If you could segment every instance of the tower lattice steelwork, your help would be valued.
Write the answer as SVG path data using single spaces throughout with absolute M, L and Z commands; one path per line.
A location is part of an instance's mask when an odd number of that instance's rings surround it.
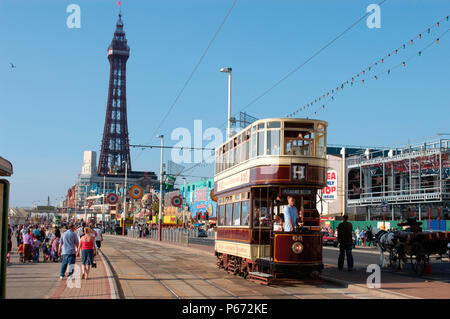
M 123 28 L 123 21 L 120 13 L 119 17 L 111 44 L 108 49 L 108 59 L 110 63 L 110 71 L 108 97 L 103 137 L 98 169 L 98 174 L 103 175 L 118 172 L 125 172 L 125 163 L 126 161 L 128 171 L 131 171 L 131 163 L 129 147 L 129 141 L 127 121 L 126 86 L 126 63 L 129 57 L 129 48 Z

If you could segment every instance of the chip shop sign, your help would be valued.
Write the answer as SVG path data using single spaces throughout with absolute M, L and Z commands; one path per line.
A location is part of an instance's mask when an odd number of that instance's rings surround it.
M 328 170 L 327 175 L 327 185 L 326 187 L 322 189 L 322 196 L 324 200 L 332 201 L 336 199 L 337 191 L 337 172 L 334 170 Z

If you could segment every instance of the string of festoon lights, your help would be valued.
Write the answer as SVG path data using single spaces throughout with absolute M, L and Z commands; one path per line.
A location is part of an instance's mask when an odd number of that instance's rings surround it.
M 435 29 L 442 28 L 443 23 L 449 21 L 449 15 L 447 15 L 411 39 L 385 55 L 360 72 L 352 76 L 334 88 L 330 90 L 325 91 L 314 100 L 302 106 L 295 111 L 286 116 L 289 118 L 294 118 L 300 111 L 308 111 L 310 115 L 317 115 L 318 111 L 325 109 L 327 104 L 335 100 L 337 95 L 343 91 L 345 87 L 352 87 L 358 84 L 363 85 L 372 80 L 375 81 L 379 80 L 384 75 L 389 75 L 392 71 L 401 67 L 406 67 L 409 61 L 417 57 L 422 56 L 423 52 L 432 46 L 439 44 L 439 42 L 450 30 L 448 27 L 444 32 L 440 34 L 425 46 L 414 54 L 395 65 L 387 68 L 383 71 L 376 73 L 373 72 L 376 67 L 382 66 L 386 65 L 386 61 L 393 57 L 399 56 L 409 46 L 417 45 L 418 40 L 422 40 L 426 37 L 430 38 L 432 30 Z M 311 110 L 315 108 L 315 112 Z

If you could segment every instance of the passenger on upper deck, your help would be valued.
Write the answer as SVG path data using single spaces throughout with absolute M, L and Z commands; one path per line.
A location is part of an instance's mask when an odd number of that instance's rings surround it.
M 289 232 L 294 231 L 295 227 L 297 224 L 299 217 L 298 211 L 296 207 L 295 206 L 295 201 L 294 197 L 290 196 L 288 196 L 288 206 L 286 206 L 283 213 L 284 213 L 284 219 L 285 221 L 284 226 L 284 230 L 285 232 Z

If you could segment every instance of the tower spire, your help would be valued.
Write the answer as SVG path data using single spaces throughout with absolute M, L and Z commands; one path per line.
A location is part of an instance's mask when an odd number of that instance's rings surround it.
M 104 175 L 110 173 L 125 172 L 125 164 L 129 172 L 131 169 L 131 163 L 127 122 L 126 82 L 126 63 L 129 57 L 129 48 L 123 27 L 123 22 L 121 18 L 121 13 L 119 13 L 119 19 L 116 24 L 114 35 L 108 50 L 108 59 L 110 63 L 110 71 L 108 95 L 107 106 L 103 136 L 98 168 L 98 175 Z

